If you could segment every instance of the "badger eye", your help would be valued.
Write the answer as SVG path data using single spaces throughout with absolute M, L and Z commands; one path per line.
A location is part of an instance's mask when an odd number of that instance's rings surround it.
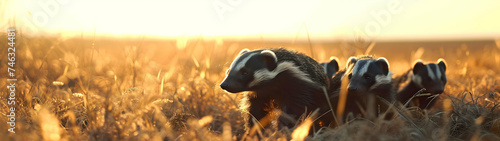
M 241 69 L 240 72 L 242 75 L 248 75 L 248 71 L 244 70 L 246 69 Z
M 371 78 L 372 77 L 366 74 L 364 74 L 363 77 L 365 80 L 370 80 Z

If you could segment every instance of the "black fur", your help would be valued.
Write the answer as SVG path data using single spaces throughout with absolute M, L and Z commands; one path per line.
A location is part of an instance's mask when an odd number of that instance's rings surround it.
M 292 117 L 297 120 L 304 114 L 308 114 L 315 109 L 320 108 L 320 114 L 327 111 L 328 106 L 324 97 L 323 88 L 327 89 L 329 85 L 329 81 L 322 67 L 313 59 L 303 54 L 280 48 L 276 49 L 269 49 L 276 55 L 277 63 L 270 59 L 260 55 L 255 55 L 245 64 L 244 71 L 248 74 L 253 74 L 260 69 L 266 68 L 271 72 L 278 64 L 285 62 L 291 62 L 298 67 L 300 71 L 306 74 L 311 81 L 305 81 L 297 77 L 295 73 L 291 70 L 286 70 L 276 75 L 273 79 L 264 81 L 253 87 L 245 88 L 245 84 L 247 84 L 254 79 L 251 75 L 242 76 L 235 70 L 230 70 L 228 75 L 221 85 L 222 88 L 231 92 L 252 91 L 247 97 L 242 100 L 241 106 L 246 110 L 254 117 L 259 120 L 269 114 L 272 109 L 280 109 L 285 114 Z M 287 127 L 291 128 L 295 126 L 296 121 L 291 121 L 281 116 L 279 119 L 279 127 Z M 247 130 L 254 125 L 249 114 L 243 113 L 246 124 Z M 328 124 L 333 116 L 327 117 L 326 116 L 315 123 L 317 127 L 320 121 Z M 239 55 L 243 57 L 251 53 L 260 52 L 263 50 L 253 50 Z M 234 89 L 230 87 L 239 87 Z M 241 86 L 234 86 L 236 85 L 243 85 Z
M 381 83 L 377 86 L 371 89 L 371 87 L 376 83 L 374 78 L 378 75 L 383 75 L 385 76 L 390 75 L 388 63 L 382 60 L 378 60 L 371 56 L 360 56 L 355 58 L 350 58 L 347 63 L 346 69 L 338 72 L 331 80 L 331 88 L 329 93 L 334 97 L 331 101 L 336 101 L 331 105 L 337 109 L 340 91 L 343 89 L 347 89 L 347 98 L 343 116 L 344 119 L 348 117 L 354 118 L 360 116 L 365 117 L 369 115 L 363 115 L 363 110 L 367 114 L 373 113 L 377 115 L 381 114 L 387 111 L 389 105 L 381 99 L 391 103 L 394 101 L 394 96 L 395 90 L 392 85 L 392 83 Z M 364 65 L 367 59 L 372 61 L 365 74 L 361 74 L 361 77 L 352 75 L 354 67 L 357 65 Z M 345 88 L 342 87 L 342 79 L 348 79 L 348 83 Z M 387 119 L 391 117 L 390 113 L 386 118 Z M 368 101 L 374 101 L 371 103 Z
M 339 68 L 338 59 L 335 58 L 333 59 L 329 62 L 322 63 L 319 65 L 323 66 L 326 73 L 328 77 L 328 78 L 332 78 L 339 70 Z
M 402 86 L 398 90 L 396 97 L 397 101 L 398 101 L 404 104 L 410 100 L 415 103 L 411 103 L 406 107 L 417 106 L 422 109 L 429 109 L 433 107 L 435 103 L 438 99 L 439 94 L 443 93 L 447 80 L 445 72 L 446 70 L 446 65 L 444 61 L 440 59 L 437 64 L 430 63 L 428 64 L 424 64 L 420 61 L 416 61 L 413 68 L 409 70 L 403 75 L 395 78 L 397 81 L 393 84 L 398 87 Z M 438 69 L 441 74 L 441 77 L 434 80 L 430 78 L 427 69 L 426 65 L 431 65 L 432 70 Z M 415 74 L 420 77 L 420 83 L 422 84 L 417 84 L 418 82 L 413 81 L 412 78 Z M 420 90 L 421 91 L 422 96 L 415 96 Z M 421 90 L 425 88 L 422 92 Z M 436 74 L 433 75 L 437 76 Z M 412 99 L 410 98 L 415 97 Z
M 282 48 L 279 48 L 275 49 L 269 49 L 272 51 L 276 54 L 276 56 L 278 59 L 278 63 L 280 62 L 289 61 L 293 62 L 296 66 L 298 66 L 300 70 L 308 74 L 311 79 L 322 86 L 326 86 L 329 84 L 329 80 L 326 76 L 325 72 L 323 70 L 322 66 L 318 65 L 317 66 L 318 62 L 304 54 Z

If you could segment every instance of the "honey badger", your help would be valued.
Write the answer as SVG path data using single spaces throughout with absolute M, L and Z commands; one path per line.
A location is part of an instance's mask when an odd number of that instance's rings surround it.
M 447 80 L 445 72 L 446 70 L 446 64 L 445 60 L 441 58 L 442 59 L 438 59 L 437 63 L 433 63 L 425 64 L 420 60 L 415 61 L 413 68 L 403 75 L 396 78 L 395 86 L 404 85 L 399 88 L 396 97 L 398 101 L 404 104 L 409 100 L 422 89 L 425 88 L 425 92 L 424 90 L 421 94 L 430 93 L 431 95 L 415 97 L 412 101 L 416 101 L 416 104 L 422 109 L 428 109 L 432 107 L 437 99 L 435 99 L 439 94 L 443 93 Z M 407 106 L 412 106 L 411 104 Z
M 364 113 L 372 117 L 387 111 L 389 105 L 381 99 L 383 99 L 388 102 L 393 102 L 394 100 L 393 96 L 395 92 L 392 83 L 392 72 L 389 71 L 389 63 L 385 58 L 381 57 L 377 59 L 372 56 L 360 56 L 358 57 L 350 57 L 347 62 L 345 70 L 339 71 L 332 79 L 331 85 L 332 91 L 338 96 L 342 88 L 347 91 L 347 95 L 344 112 L 342 113 L 345 117 L 352 113 L 353 116 L 359 116 Z M 342 85 L 345 81 L 348 84 Z M 337 104 L 333 104 L 333 106 L 338 106 Z
M 322 66 L 323 66 L 326 73 L 327 74 L 328 78 L 332 78 L 339 70 L 338 58 L 337 60 L 337 58 L 333 58 L 330 62 L 326 62 L 319 64 Z
M 263 50 L 255 50 L 251 51 L 247 49 L 242 50 L 232 63 L 227 71 L 227 75 L 220 85 L 221 88 L 231 93 L 236 93 L 244 91 L 252 91 L 242 101 L 241 108 L 249 114 L 244 114 L 247 130 L 254 124 L 250 117 L 254 117 L 258 121 L 270 113 L 270 109 L 278 109 L 296 119 L 306 112 L 306 114 L 320 107 L 320 113 L 326 112 L 325 101 L 323 89 L 328 87 L 329 80 L 320 64 L 308 56 L 295 52 L 280 48 L 275 49 Z M 291 128 L 296 124 L 282 116 L 279 119 L 279 127 L 285 126 Z M 330 122 L 326 118 L 323 122 Z

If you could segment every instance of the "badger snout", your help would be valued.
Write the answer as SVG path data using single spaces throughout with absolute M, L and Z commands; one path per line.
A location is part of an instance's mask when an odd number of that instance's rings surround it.
M 434 94 L 440 94 L 444 92 L 444 88 L 438 88 L 436 89 L 435 89 L 431 92 Z
M 221 83 L 220 86 L 222 89 L 227 90 L 229 88 L 229 84 L 227 83 Z
M 220 87 L 226 91 L 233 93 L 232 91 L 234 91 L 232 87 L 231 88 L 231 84 L 228 79 L 228 76 L 226 76 L 226 78 L 221 82 Z
M 351 83 L 349 83 L 348 87 L 348 91 L 357 91 L 359 88 L 360 87 L 355 84 Z
M 444 92 L 444 84 L 442 83 L 431 83 L 431 86 L 424 87 L 427 89 L 428 93 L 429 92 L 433 94 L 440 94 Z
M 233 83 L 230 81 L 223 81 L 220 85 L 220 87 L 226 91 L 231 93 L 235 93 L 242 92 L 243 90 L 237 83 Z
M 356 86 L 350 85 L 348 87 L 349 92 L 350 91 L 356 91 L 358 88 Z
M 233 85 L 232 87 L 231 84 L 229 82 L 225 81 L 224 82 L 220 84 L 220 87 L 226 91 L 231 93 L 235 93 L 238 92 Z

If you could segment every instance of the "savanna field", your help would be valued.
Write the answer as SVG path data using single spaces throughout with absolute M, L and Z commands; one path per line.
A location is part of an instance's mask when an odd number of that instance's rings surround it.
M 491 40 L 469 41 L 445 41 L 375 42 L 369 43 L 363 40 L 351 41 L 331 41 L 315 42 L 286 40 L 280 41 L 262 39 L 253 41 L 216 39 L 200 37 L 189 37 L 174 39 L 158 39 L 146 36 L 131 36 L 119 38 L 94 37 L 89 34 L 74 38 L 52 37 L 33 37 L 20 34 L 16 36 L 16 58 L 15 133 L 9 133 L 8 116 L 10 112 L 8 81 L 7 35 L 3 32 L 0 37 L 1 51 L 0 75 L 1 81 L 0 136 L 1 140 L 184 140 L 188 141 L 197 140 L 287 140 L 291 139 L 308 140 L 500 140 L 500 60 L 500 41 Z M 357 55 L 370 54 L 387 58 L 390 63 L 390 68 L 396 76 L 402 74 L 411 67 L 413 61 L 420 59 L 426 62 L 434 62 L 439 58 L 446 59 L 448 67 L 447 71 L 448 81 L 440 100 L 431 110 L 420 110 L 416 108 L 403 108 L 395 109 L 399 114 L 392 120 L 370 120 L 364 119 L 349 121 L 339 127 L 322 129 L 307 138 L 303 132 L 309 130 L 297 123 L 298 129 L 269 129 L 249 135 L 245 135 L 243 118 L 238 107 L 242 94 L 231 94 L 224 91 L 218 86 L 224 78 L 226 70 L 241 49 L 258 49 L 265 47 L 283 47 L 296 50 L 309 56 L 320 62 L 327 62 L 332 55 L 340 59 L 340 67 L 344 67 L 348 57 Z

